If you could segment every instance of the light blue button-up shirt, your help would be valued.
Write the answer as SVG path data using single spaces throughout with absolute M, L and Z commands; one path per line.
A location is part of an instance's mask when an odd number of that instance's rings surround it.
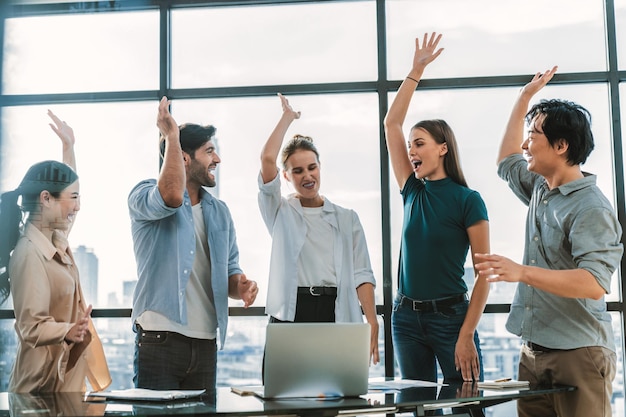
M 143 181 L 136 185 L 130 193 L 128 201 L 138 280 L 134 294 L 132 316 L 133 323 L 144 312 L 148 310 L 158 312 L 176 323 L 187 324 L 187 311 L 185 299 L 185 293 L 194 261 L 196 246 L 191 200 L 186 190 L 183 204 L 178 208 L 167 207 L 157 187 L 156 180 L 152 179 Z M 230 276 L 242 273 L 239 263 L 239 255 L 234 224 L 229 210 L 224 202 L 217 199 L 203 189 L 201 201 L 207 236 L 211 263 L 211 279 L 221 348 L 223 348 L 228 325 L 228 285 Z
M 620 263 L 623 251 L 620 241 L 622 231 L 614 211 L 609 202 L 596 185 L 596 176 L 587 174 L 582 178 L 549 190 L 544 178 L 527 170 L 527 163 L 520 154 L 505 158 L 499 165 L 498 173 L 509 185 L 514 192 L 529 208 L 526 226 L 526 241 L 523 264 L 554 270 L 583 269 L 592 274 L 608 294 L 612 275 Z M 615 351 L 611 320 L 604 297 L 599 300 L 561 297 L 519 282 L 506 326 L 508 330 L 525 340 L 555 349 L 572 349 L 589 346 L 601 346 Z

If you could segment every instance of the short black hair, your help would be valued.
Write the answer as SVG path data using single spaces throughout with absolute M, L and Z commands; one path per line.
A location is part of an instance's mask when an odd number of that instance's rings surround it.
M 568 144 L 567 160 L 570 165 L 576 165 L 584 163 L 594 148 L 594 140 L 591 128 L 591 115 L 588 110 L 580 105 L 570 101 L 557 99 L 544 99 L 532 107 L 526 115 L 526 122 L 530 124 L 538 115 L 543 115 L 542 130 L 551 146 L 553 146 L 561 139 L 565 140 Z

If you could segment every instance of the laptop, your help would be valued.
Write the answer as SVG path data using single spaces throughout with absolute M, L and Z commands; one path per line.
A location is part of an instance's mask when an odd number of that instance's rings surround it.
M 359 396 L 367 393 L 370 355 L 370 326 L 366 323 L 271 323 L 267 325 L 264 376 L 264 386 L 254 392 L 257 396 L 266 399 L 297 398 L 301 397 L 334 398 Z

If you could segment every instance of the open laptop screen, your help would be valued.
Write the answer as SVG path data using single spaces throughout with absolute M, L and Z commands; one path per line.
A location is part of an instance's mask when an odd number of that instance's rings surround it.
M 267 326 L 263 398 L 322 397 L 346 397 L 366 394 L 368 389 L 369 358 L 370 348 L 370 326 L 366 323 L 271 323 Z

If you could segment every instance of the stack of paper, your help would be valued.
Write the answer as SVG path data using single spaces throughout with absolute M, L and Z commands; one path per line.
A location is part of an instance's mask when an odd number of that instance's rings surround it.
M 477 385 L 479 389 L 529 389 L 529 381 L 523 381 L 508 379 L 501 379 L 503 380 L 498 380 L 478 382 Z
M 205 393 L 205 390 L 154 390 L 138 388 L 131 388 L 133 389 L 107 391 L 101 392 L 90 392 L 85 396 L 100 397 L 115 400 L 144 401 L 168 401 L 172 400 L 197 397 Z

